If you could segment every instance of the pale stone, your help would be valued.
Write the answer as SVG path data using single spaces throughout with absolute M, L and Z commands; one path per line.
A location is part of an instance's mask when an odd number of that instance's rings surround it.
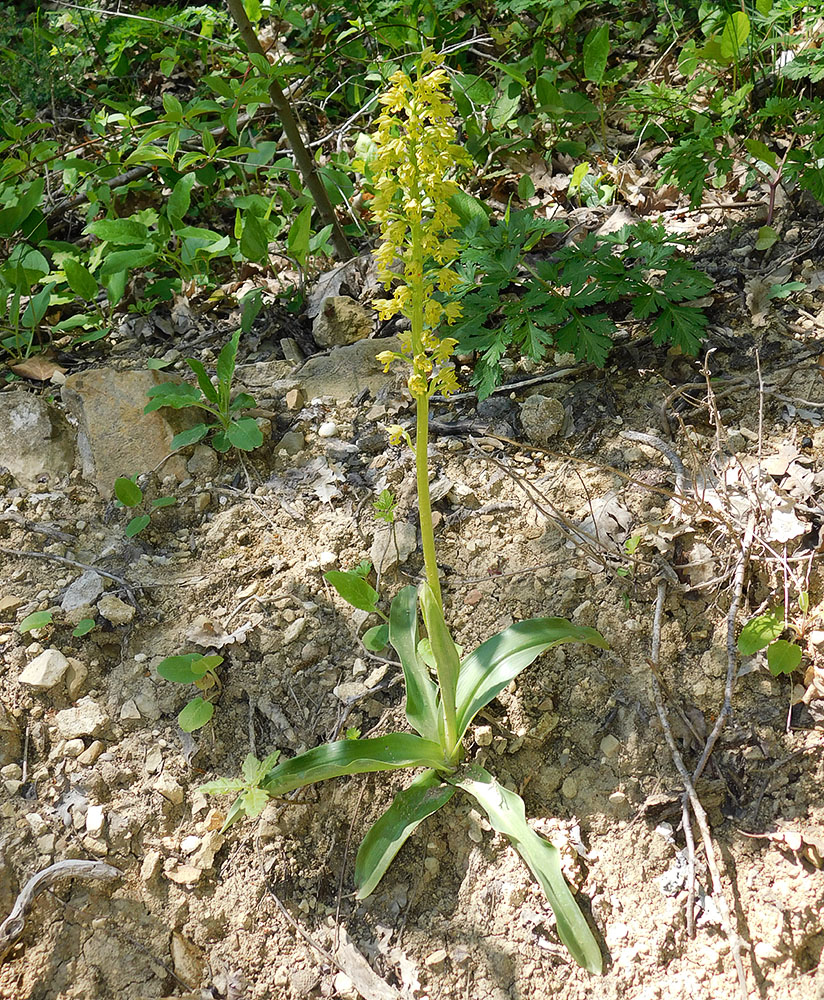
M 382 364 L 376 360 L 377 353 L 385 350 L 398 352 L 400 348 L 400 340 L 396 337 L 377 340 L 367 340 L 331 350 L 328 355 L 317 355 L 310 358 L 303 364 L 296 374 L 308 399 L 331 396 L 338 402 L 346 402 L 367 388 L 373 395 L 390 382 L 391 376 L 384 373 Z
M 525 436 L 534 443 L 545 446 L 563 430 L 566 413 L 563 405 L 559 400 L 536 393 L 525 400 L 520 409 L 520 417 Z
M 219 467 L 219 461 L 217 453 L 210 447 L 204 444 L 197 444 L 194 449 L 192 456 L 187 463 L 187 470 L 191 476 L 196 477 L 209 478 L 213 478 L 217 472 Z
M 23 389 L 0 393 L 0 467 L 6 467 L 19 485 L 26 488 L 35 488 L 44 477 L 51 475 L 61 476 L 68 474 L 74 466 L 75 451 L 70 430 L 63 416 L 41 396 Z
M 306 617 L 300 617 L 288 625 L 284 630 L 282 640 L 284 645 L 294 642 L 300 637 L 306 626 Z
M 123 625 L 132 621 L 135 615 L 135 608 L 113 595 L 106 594 L 97 602 L 97 608 L 102 616 L 114 625 Z
M 616 752 L 620 746 L 620 742 L 612 735 L 608 734 L 600 741 L 600 750 L 602 755 L 607 758 L 612 757 Z
M 201 841 L 199 837 L 194 835 L 190 835 L 181 840 L 180 848 L 182 853 L 188 855 L 193 853 L 200 847 Z
M 72 759 L 80 756 L 85 751 L 85 744 L 82 738 L 76 738 L 64 742 L 62 753 L 63 757 Z
M 109 718 L 95 700 L 87 696 L 78 701 L 77 706 L 58 712 L 55 716 L 54 721 L 60 735 L 65 739 L 86 736 L 98 736 L 109 723 Z
M 321 423 L 318 429 L 318 436 L 321 438 L 332 438 L 337 432 L 337 424 L 333 421 L 326 421 Z
M 414 524 L 401 520 L 393 525 L 381 525 L 376 529 L 370 551 L 370 559 L 374 567 L 384 575 L 395 567 L 406 562 L 410 555 L 416 551 L 417 545 L 417 530 Z M 394 527 L 394 538 L 392 531 Z
M 198 882 L 202 874 L 201 869 L 188 865 L 181 865 L 165 873 L 165 877 L 177 884 L 186 885 L 193 885 Z
M 178 932 L 174 931 L 171 938 L 170 951 L 175 974 L 179 979 L 193 987 L 199 986 L 204 976 L 205 966 L 203 955 L 198 947 Z
M 51 648 L 44 651 L 25 667 L 18 678 L 19 683 L 38 690 L 47 690 L 53 687 L 61 681 L 69 666 L 69 661 L 59 650 Z
M 94 740 L 86 750 L 78 756 L 78 762 L 84 766 L 90 766 L 94 764 L 104 749 L 104 744 L 99 740 Z
M 102 834 L 105 823 L 105 816 L 103 806 L 99 805 L 90 805 L 87 811 L 85 824 L 87 833 L 93 837 L 98 837 Z
M 290 431 L 283 435 L 276 448 L 285 450 L 288 455 L 295 455 L 300 453 L 305 447 L 305 438 L 304 434 L 298 431 Z
M 119 716 L 121 721 L 137 721 L 142 718 L 139 710 L 134 700 L 133 699 L 129 699 L 122 705 Z
M 578 788 L 577 783 L 572 776 L 568 776 L 564 781 L 561 788 L 561 792 L 564 798 L 571 799 L 575 798 L 578 793 Z
M 447 952 L 443 949 L 437 949 L 437 950 L 428 955 L 424 960 L 424 964 L 429 968 L 435 970 L 442 967 L 447 957 Z
M 203 870 L 210 870 L 213 866 L 216 855 L 223 845 L 225 838 L 219 831 L 219 829 L 208 829 L 208 821 L 207 824 L 207 832 L 203 837 L 199 848 L 192 856 L 190 860 L 193 865 Z M 222 815 L 220 825 L 222 826 Z
M 483 725 L 485 726 L 478 726 L 475 731 L 475 741 L 478 746 L 482 747 L 491 746 L 493 739 L 493 734 L 491 726 Z
M 152 881 L 159 873 L 162 867 L 162 855 L 157 849 L 151 849 L 146 852 L 140 870 L 140 877 L 142 881 L 147 882 Z
M 65 677 L 66 688 L 69 698 L 74 700 L 79 696 L 88 675 L 88 669 L 84 663 L 75 657 L 68 657 L 68 667 Z
M 370 336 L 373 330 L 373 313 L 350 297 L 343 295 L 330 295 L 324 299 L 313 323 L 313 336 L 319 347 L 338 347 L 353 344 Z
M 183 801 L 184 795 L 184 791 L 181 785 L 170 775 L 164 773 L 159 776 L 155 782 L 153 787 L 157 792 L 174 805 L 180 805 Z
M 100 597 L 104 590 L 104 580 L 95 570 L 87 570 L 74 580 L 72 584 L 66 590 L 61 602 L 61 607 L 64 612 L 71 612 L 78 608 L 92 605 Z

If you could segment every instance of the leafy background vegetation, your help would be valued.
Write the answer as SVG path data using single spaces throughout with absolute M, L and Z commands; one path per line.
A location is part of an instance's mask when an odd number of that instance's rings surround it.
M 637 203 L 624 168 L 640 150 L 655 162 L 651 184 L 677 186 L 677 196 L 694 208 L 714 193 L 768 203 L 761 246 L 768 247 L 776 191 L 824 202 L 824 118 L 820 88 L 824 67 L 815 7 L 792 0 L 731 3 L 516 0 L 467 5 L 449 2 L 300 5 L 243 0 L 267 56 L 248 55 L 223 4 L 131 4 L 128 11 L 81 0 L 70 6 L 40 1 L 0 11 L 0 68 L 7 86 L 0 108 L 0 235 L 5 251 L 0 269 L 0 357 L 11 365 L 47 349 L 77 354 L 108 335 L 118 313 L 149 311 L 180 296 L 207 295 L 242 275 L 265 273 L 272 253 L 289 256 L 302 274 L 322 269 L 333 242 L 270 107 L 269 85 L 275 78 L 295 111 L 322 183 L 355 253 L 370 251 L 376 234 L 369 210 L 371 129 L 378 94 L 395 68 L 407 68 L 425 43 L 447 54 L 458 137 L 472 159 L 458 180 L 467 194 L 455 207 L 462 221 L 460 348 L 477 353 L 473 380 L 483 396 L 501 380 L 501 361 L 512 351 L 538 361 L 553 347 L 603 365 L 620 319 L 628 315 L 648 326 L 654 342 L 695 353 L 707 323 L 699 303 L 711 284 L 664 231 L 649 223 L 581 240 L 564 238 L 576 209 Z M 302 282 L 281 294 L 290 310 L 300 309 Z M 536 190 L 536 164 L 552 181 Z

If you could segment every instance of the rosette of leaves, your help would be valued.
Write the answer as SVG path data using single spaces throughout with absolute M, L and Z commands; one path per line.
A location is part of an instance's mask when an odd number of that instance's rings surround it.
M 177 721 L 182 730 L 189 733 L 201 728 L 211 720 L 215 711 L 214 701 L 220 693 L 221 687 L 215 668 L 223 662 L 223 657 L 217 654 L 205 656 L 199 653 L 186 653 L 165 658 L 157 667 L 158 675 L 171 682 L 186 685 L 194 685 L 200 693 L 194 696 L 178 714 Z
M 177 409 L 196 408 L 204 411 L 212 417 L 174 436 L 170 445 L 173 450 L 197 443 L 211 435 L 210 445 L 218 452 L 226 452 L 233 447 L 246 451 L 252 451 L 263 443 L 263 435 L 254 418 L 242 415 L 242 411 L 256 406 L 254 398 L 244 391 L 232 397 L 232 384 L 241 329 L 220 350 L 216 365 L 217 385 L 213 384 L 202 362 L 193 358 L 184 359 L 196 377 L 197 385 L 172 383 L 163 383 L 152 387 L 146 392 L 150 400 L 143 413 L 149 413 L 164 407 Z

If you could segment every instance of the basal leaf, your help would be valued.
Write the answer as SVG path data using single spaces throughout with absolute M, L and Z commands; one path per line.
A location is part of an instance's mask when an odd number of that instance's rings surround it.
M 141 489 L 128 477 L 123 476 L 116 479 L 114 485 L 114 490 L 116 498 L 126 507 L 133 507 L 139 505 L 143 499 L 143 494 Z
M 583 50 L 584 74 L 587 80 L 597 84 L 602 83 L 610 48 L 609 37 L 609 24 L 604 22 L 589 32 L 584 41 Z
M 51 623 L 53 615 L 51 611 L 39 611 L 26 616 L 20 623 L 18 627 L 21 634 L 37 629 L 41 628 Z
M 124 530 L 127 537 L 133 537 L 145 529 L 149 524 L 151 519 L 149 514 L 135 516 L 129 521 Z
M 447 766 L 439 744 L 408 733 L 392 733 L 387 736 L 367 739 L 347 740 L 324 744 L 279 764 L 268 773 L 262 785 L 270 795 L 282 795 L 296 788 L 343 775 L 420 767 L 443 769 Z
M 472 795 L 486 813 L 490 823 L 495 830 L 507 836 L 543 889 L 554 913 L 559 936 L 576 962 L 591 973 L 601 974 L 602 958 L 599 946 L 564 878 L 561 867 L 559 850 L 535 833 L 526 821 L 524 804 L 520 796 L 504 787 L 482 768 L 472 764 L 461 778 L 453 781 L 457 786 Z
M 782 674 L 791 674 L 800 664 L 802 657 L 802 651 L 801 647 L 786 640 L 778 639 L 770 644 L 767 649 L 767 661 L 770 672 L 775 676 Z
M 374 652 L 379 652 L 385 648 L 389 640 L 389 627 L 385 623 L 371 628 L 366 631 L 362 638 L 363 645 L 368 650 Z
M 577 626 L 562 618 L 539 618 L 516 623 L 484 642 L 462 662 L 457 691 L 458 739 L 462 737 L 475 714 L 488 703 L 543 652 L 556 645 L 566 642 L 584 642 L 602 649 L 609 648 L 607 643 L 595 629 L 583 626 Z
M 245 790 L 241 797 L 244 813 L 250 818 L 255 818 L 262 812 L 269 800 L 269 797 L 263 789 L 256 787 Z
M 80 621 L 72 632 L 72 637 L 82 637 L 94 629 L 96 623 L 95 623 L 94 619 L 89 618 L 85 618 Z
M 204 438 L 211 427 L 205 423 L 200 423 L 174 436 L 170 444 L 170 450 L 173 451 L 198 442 Z
M 435 771 L 427 770 L 415 778 L 409 786 L 397 794 L 389 808 L 370 828 L 361 844 L 357 855 L 355 871 L 355 882 L 358 888 L 357 899 L 363 899 L 372 893 L 401 847 L 422 821 L 442 807 L 452 796 L 456 790 L 454 786 L 445 783 Z
M 786 627 L 783 606 L 778 606 L 767 613 L 750 619 L 743 627 L 738 639 L 737 648 L 742 655 L 751 655 L 768 646 L 771 642 L 779 637 Z
M 347 603 L 360 610 L 370 612 L 375 612 L 379 594 L 360 576 L 356 572 L 334 571 L 325 572 L 324 577 Z
M 426 665 L 419 657 L 417 651 L 417 592 L 415 586 L 407 586 L 402 589 L 392 602 L 390 612 L 389 640 L 401 660 L 406 686 L 406 716 L 413 729 L 426 739 L 437 741 L 439 737 L 437 690 Z
M 456 731 L 456 693 L 461 665 L 459 655 L 444 619 L 440 605 L 428 583 L 424 583 L 420 589 L 419 597 L 426 628 L 435 660 L 446 729 L 445 735 L 456 744 L 460 737 Z
M 190 684 L 200 675 L 195 673 L 191 666 L 202 658 L 199 653 L 189 653 L 165 657 L 156 668 L 159 675 L 165 679 L 175 683 Z
M 238 420 L 232 420 L 226 430 L 226 435 L 232 446 L 244 451 L 250 451 L 259 447 L 263 442 L 263 435 L 254 418 L 250 417 L 245 417 Z
M 190 733 L 206 725 L 211 719 L 214 713 L 214 704 L 196 696 L 181 710 L 177 718 L 178 724 L 184 732 Z
M 150 401 L 144 408 L 144 413 L 150 413 L 165 406 L 180 409 L 197 404 L 202 402 L 202 395 L 198 387 L 184 383 L 180 384 L 174 383 L 162 383 L 149 388 L 146 394 Z

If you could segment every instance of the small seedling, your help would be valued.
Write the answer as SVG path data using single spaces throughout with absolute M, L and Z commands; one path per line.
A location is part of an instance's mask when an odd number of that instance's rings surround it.
M 324 578 L 351 606 L 371 614 L 376 614 L 383 619 L 384 624 L 372 627 L 363 634 L 362 641 L 366 649 L 372 652 L 379 652 L 384 649 L 389 641 L 389 620 L 377 605 L 379 595 L 366 580 L 372 568 L 370 561 L 363 560 L 355 569 L 347 571 L 330 571 L 324 574 Z
M 81 637 L 87 634 L 95 628 L 96 626 L 94 619 L 89 618 L 85 618 L 80 621 L 72 632 L 72 637 Z
M 738 650 L 743 655 L 751 655 L 766 648 L 767 652 L 767 665 L 772 675 L 791 674 L 800 664 L 802 657 L 802 648 L 796 644 L 779 638 L 787 628 L 794 628 L 785 619 L 783 606 L 779 606 L 764 614 L 753 617 L 744 625 L 738 639 Z
M 143 491 L 135 482 L 136 476 L 132 477 L 120 477 L 115 481 L 114 488 L 118 503 L 124 507 L 135 508 L 141 505 L 144 499 Z M 134 516 L 126 526 L 125 533 L 127 537 L 133 537 L 145 529 L 151 521 L 151 512 L 172 505 L 177 502 L 175 497 L 166 496 L 154 499 L 150 505 L 150 512 Z
M 259 762 L 253 754 L 247 755 L 242 764 L 242 778 L 233 779 L 221 778 L 203 785 L 201 789 L 205 794 L 239 794 L 232 808 L 247 816 L 256 817 L 261 813 L 269 800 L 269 795 L 262 789 L 261 784 L 266 775 L 275 765 L 280 755 L 279 751 L 275 751 Z M 231 822 L 232 816 L 231 810 L 226 822 Z
M 52 623 L 53 615 L 52 611 L 38 611 L 27 616 L 20 622 L 18 627 L 21 634 L 24 634 L 42 628 L 47 625 Z
M 373 510 L 376 518 L 390 524 L 394 523 L 396 514 L 397 501 L 393 494 L 388 489 L 384 489 L 373 503 Z
M 191 699 L 178 715 L 178 724 L 183 731 L 189 733 L 201 728 L 212 719 L 214 712 L 214 701 L 219 695 L 222 686 L 214 669 L 223 662 L 223 657 L 216 654 L 205 656 L 198 653 L 186 653 L 165 658 L 157 667 L 158 674 L 165 679 L 178 684 L 193 684 L 203 693 Z
M 186 363 L 196 376 L 197 385 L 164 383 L 152 387 L 146 392 L 150 400 L 143 411 L 147 414 L 164 407 L 183 409 L 193 407 L 206 411 L 213 419 L 198 424 L 178 434 L 171 440 L 172 451 L 196 443 L 211 435 L 211 446 L 221 454 L 233 447 L 243 451 L 251 451 L 263 444 L 263 435 L 254 418 L 241 415 L 242 411 L 256 405 L 254 398 L 243 391 L 232 398 L 231 389 L 240 334 L 240 328 L 220 351 L 216 365 L 217 385 L 213 384 L 202 362 L 193 358 L 185 358 Z

